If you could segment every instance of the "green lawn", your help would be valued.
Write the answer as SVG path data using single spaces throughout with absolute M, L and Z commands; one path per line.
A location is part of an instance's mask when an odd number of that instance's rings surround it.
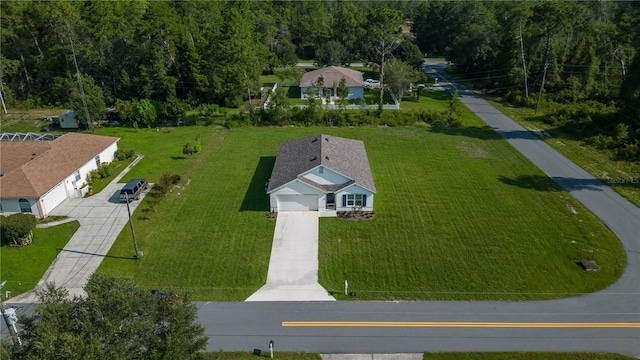
M 573 198 L 560 189 L 475 117 L 464 128 L 436 131 L 423 127 L 375 128 L 240 128 L 229 131 L 203 127 L 180 128 L 167 133 L 144 128 L 137 133 L 130 129 L 118 130 L 123 147 L 136 149 L 147 156 L 130 174 L 131 178 L 144 176 L 153 181 L 164 171 L 183 175 L 182 183 L 152 210 L 147 197 L 134 216 L 138 244 L 145 257 L 136 262 L 114 258 L 106 258 L 99 271 L 119 276 L 132 278 L 143 286 L 187 290 L 198 300 L 244 300 L 265 282 L 275 222 L 267 218 L 268 200 L 264 192 L 264 183 L 269 177 L 280 141 L 321 133 L 365 140 L 378 191 L 375 204 L 377 219 L 365 223 L 322 218 L 320 232 L 320 281 L 327 289 L 339 292 L 346 278 L 359 299 L 514 299 L 553 298 L 594 291 L 610 284 L 621 274 L 625 263 L 623 250 L 615 237 Z M 181 145 L 198 133 L 203 137 L 203 152 L 190 158 L 182 158 Z M 131 237 L 129 231 L 123 231 L 108 255 L 131 256 Z M 577 259 L 595 256 L 602 268 L 601 272 L 584 272 L 574 263 Z
M 9 246 L 3 246 L 0 250 L 0 279 L 7 280 L 7 284 L 3 287 L 3 291 L 7 290 L 11 292 L 11 296 L 13 297 L 30 290 L 34 288 L 58 254 L 78 228 L 80 224 L 76 221 L 71 222 L 47 228 L 37 228 L 33 230 L 34 240 L 31 245 L 21 248 L 13 248 Z
M 418 127 L 364 129 L 337 129 L 333 134 L 363 140 L 366 145 L 377 189 L 375 200 L 376 220 L 356 222 L 327 218 L 320 219 L 320 283 L 339 296 L 346 278 L 359 299 L 539 299 L 563 297 L 602 289 L 619 277 L 625 265 L 625 257 L 620 242 L 595 217 L 496 134 L 476 120 L 465 127 L 432 132 Z M 593 256 L 602 267 L 601 272 L 586 272 L 576 265 L 576 260 Z
M 534 115 L 534 109 L 523 107 L 514 107 L 506 105 L 499 98 L 485 97 L 487 101 L 522 126 L 531 130 L 543 130 L 550 134 L 551 138 L 545 137 L 544 141 L 556 150 L 577 164 L 595 177 L 600 179 L 612 188 L 637 206 L 640 206 L 640 184 L 637 183 L 640 178 L 640 162 L 622 161 L 616 161 L 612 151 L 598 149 L 592 146 L 587 145 L 575 137 L 565 133 L 560 130 L 541 121 L 544 117 L 544 108 L 538 115 Z M 635 182 L 629 182 L 624 179 L 635 179 Z M 613 181 L 608 179 L 616 179 L 621 181 Z

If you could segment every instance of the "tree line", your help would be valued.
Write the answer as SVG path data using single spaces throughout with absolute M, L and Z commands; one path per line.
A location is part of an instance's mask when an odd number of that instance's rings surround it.
M 640 80 L 640 2 L 494 1 L 374 1 L 336 0 L 308 1 L 158 1 L 138 0 L 109 2 L 61 0 L 2 2 L 0 67 L 1 89 L 8 103 L 15 106 L 59 105 L 82 109 L 79 87 L 80 80 L 87 95 L 88 105 L 99 119 L 99 109 L 114 105 L 128 120 L 144 126 L 158 117 L 176 118 L 189 107 L 211 106 L 239 107 L 256 94 L 260 86 L 260 75 L 293 65 L 300 59 L 314 59 L 321 65 L 347 64 L 354 61 L 376 64 L 396 59 L 420 69 L 423 53 L 439 55 L 454 63 L 458 72 L 479 88 L 504 94 L 512 102 L 530 106 L 538 105 L 538 97 L 550 104 L 570 104 L 590 102 L 589 111 L 570 110 L 555 117 L 559 126 L 584 126 L 565 119 L 589 116 L 601 133 L 630 146 L 640 138 L 640 101 L 638 96 Z M 410 23 L 413 37 L 402 35 L 399 27 Z M 606 145 L 608 139 L 595 140 Z M 83 111 L 76 111 L 82 121 Z

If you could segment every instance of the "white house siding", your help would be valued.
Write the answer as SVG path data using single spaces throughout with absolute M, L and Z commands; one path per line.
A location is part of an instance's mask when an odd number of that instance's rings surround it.
M 65 181 L 63 181 L 50 190 L 41 197 L 44 207 L 45 214 L 41 215 L 45 216 L 56 207 L 65 200 L 68 196 L 65 185 Z
M 354 194 L 361 194 L 366 195 L 366 206 L 363 206 L 361 210 L 366 211 L 373 211 L 374 193 L 356 184 L 354 184 L 343 189 L 335 193 L 336 199 L 336 211 L 348 211 L 353 209 L 353 206 L 343 206 L 343 195 Z
M 279 196 L 288 195 L 303 195 L 314 196 L 318 199 L 317 202 L 316 210 L 319 208 L 323 208 L 324 204 L 321 204 L 320 201 L 324 194 L 322 191 L 307 184 L 298 180 L 294 180 L 281 188 L 270 194 L 270 207 L 271 211 L 280 211 L 278 204 L 279 200 Z
M 350 179 L 340 174 L 333 171 L 322 166 L 319 166 L 310 170 L 301 176 L 314 182 L 322 185 L 343 184 L 349 181 Z M 320 171 L 322 168 L 322 174 Z
M 99 154 L 101 163 L 109 163 L 113 161 L 115 153 L 117 150 L 117 143 L 114 143 L 104 150 Z
M 277 195 L 278 203 L 278 211 L 313 211 L 318 210 L 318 195 Z

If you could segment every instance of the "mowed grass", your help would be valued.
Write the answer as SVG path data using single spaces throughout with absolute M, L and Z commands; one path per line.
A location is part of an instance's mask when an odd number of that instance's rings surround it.
M 504 299 L 517 300 L 559 298 L 596 291 L 614 282 L 624 270 L 625 257 L 621 244 L 592 214 L 492 131 L 476 120 L 466 120 L 466 127 L 436 131 L 418 127 L 355 129 L 331 129 L 330 134 L 364 140 L 377 189 L 374 206 L 377 215 L 374 220 L 357 222 L 325 217 L 320 221 L 320 284 L 343 300 L 344 281 L 348 280 L 349 290 L 356 293 L 355 299 L 379 300 L 400 299 Z M 585 272 L 575 262 L 585 259 L 595 259 L 601 266 L 600 272 Z
M 58 254 L 79 227 L 79 223 L 76 221 L 71 222 L 47 228 L 37 228 L 33 230 L 34 240 L 31 245 L 20 248 L 13 248 L 9 246 L 3 246 L 0 250 L 0 279 L 8 281 L 1 291 L 11 291 L 11 298 L 34 288 Z
M 146 129 L 137 133 L 121 128 L 122 143 L 145 154 L 145 163 L 135 167 L 128 177 L 147 177 L 154 180 L 164 171 L 183 175 L 183 181 L 153 209 L 149 206 L 150 198 L 145 199 L 133 217 L 138 245 L 144 256 L 137 261 L 115 257 L 131 257 L 134 250 L 129 229 L 122 232 L 99 271 L 117 276 L 132 278 L 143 287 L 189 291 L 195 300 L 243 300 L 265 283 L 275 222 L 268 218 L 268 201 L 263 185 L 270 176 L 279 144 L 284 140 L 322 133 L 363 140 L 367 149 L 378 192 L 375 199 L 376 220 L 358 222 L 323 218 L 320 223 L 320 283 L 339 297 L 345 278 L 359 299 L 513 299 L 554 298 L 595 291 L 615 282 L 623 270 L 626 261 L 620 243 L 595 217 L 489 129 L 474 119 L 467 122 L 466 127 L 437 131 L 424 126 L 392 128 L 243 128 L 228 130 L 200 127 L 176 129 L 166 134 Z M 196 134 L 202 134 L 203 153 L 181 159 L 181 144 Z M 594 257 L 603 269 L 598 272 L 584 272 L 576 263 L 577 259 Z

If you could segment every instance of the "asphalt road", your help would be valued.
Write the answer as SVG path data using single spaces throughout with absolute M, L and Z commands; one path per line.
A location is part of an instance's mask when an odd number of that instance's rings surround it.
M 603 221 L 620 239 L 627 253 L 627 267 L 619 281 L 605 290 L 594 294 L 558 300 L 522 302 L 409 302 L 263 303 L 200 303 L 199 319 L 206 326 L 210 350 L 248 350 L 267 347 L 268 341 L 274 339 L 277 350 L 312 351 L 327 353 L 404 353 L 430 351 L 526 351 L 615 352 L 640 358 L 640 211 L 629 202 L 484 101 L 459 85 L 455 85 L 459 92 L 460 100 L 496 131 Z M 453 81 L 443 72 L 444 64 L 435 62 L 426 64 L 426 71 L 437 71 L 442 85 L 453 90 Z M 380 326 L 386 323 L 399 321 L 412 322 L 443 322 L 447 324 L 423 324 L 419 326 Z M 342 323 L 316 324 L 330 326 L 283 326 L 284 322 L 321 321 Z M 349 322 L 375 322 L 370 326 Z M 454 327 L 454 322 L 474 322 Z M 578 327 L 567 323 L 580 323 L 585 327 Z M 536 327 L 539 323 L 546 323 L 545 327 Z
M 477 302 L 294 302 L 240 303 L 200 302 L 198 316 L 209 337 L 208 351 L 268 349 L 269 340 L 275 340 L 275 351 L 310 351 L 326 353 L 405 353 L 431 351 L 531 351 L 614 352 L 640 358 L 640 214 L 637 208 L 495 109 L 462 87 L 458 87 L 461 100 L 520 151 L 600 218 L 620 239 L 627 253 L 627 267 L 620 280 L 606 290 L 593 294 L 559 300 L 518 302 L 481 301 Z M 429 70 L 439 71 L 440 79 L 447 79 L 441 64 L 427 64 Z M 329 322 L 312 326 L 294 326 L 304 325 L 286 322 Z M 385 327 L 389 322 L 409 322 Z M 535 323 L 545 323 L 544 327 L 537 327 Z M 366 325 L 352 322 L 374 322 Z M 579 322 L 585 327 L 576 327 Z

